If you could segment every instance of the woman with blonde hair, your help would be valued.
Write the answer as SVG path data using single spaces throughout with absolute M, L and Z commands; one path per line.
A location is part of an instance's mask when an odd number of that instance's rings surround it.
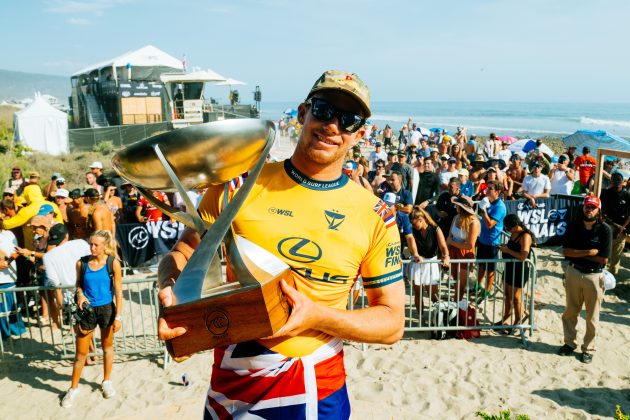
M 97 230 L 90 235 L 89 242 L 91 255 L 81 258 L 76 265 L 77 275 L 76 294 L 78 317 L 75 360 L 73 367 L 71 387 L 62 400 L 62 407 L 71 407 L 79 391 L 78 386 L 82 371 L 88 354 L 93 332 L 97 325 L 99 325 L 104 359 L 104 377 L 101 388 L 104 398 L 111 398 L 116 394 L 110 379 L 114 355 L 113 335 L 122 328 L 122 278 L 120 261 L 115 257 L 115 250 L 114 239 L 109 231 Z
M 476 244 L 481 228 L 480 222 L 474 211 L 472 201 L 468 198 L 464 196 L 453 197 L 453 203 L 457 208 L 457 214 L 453 220 L 451 226 L 447 241 L 449 254 L 452 259 L 467 259 L 474 260 L 476 255 L 475 248 Z M 457 281 L 459 293 L 458 300 L 462 299 L 466 297 L 468 267 L 467 263 L 460 263 L 453 266 L 451 270 L 453 278 Z
M 413 281 L 415 305 L 417 310 L 421 313 L 420 286 L 423 286 L 425 293 L 428 293 L 432 303 L 438 300 L 438 291 L 440 276 L 440 265 L 447 269 L 450 263 L 449 253 L 444 235 L 437 224 L 426 211 L 418 206 L 415 206 L 410 215 L 410 219 L 412 226 L 412 231 L 419 257 L 419 261 L 412 263 L 410 277 Z M 438 252 L 441 256 L 441 265 L 438 259 Z

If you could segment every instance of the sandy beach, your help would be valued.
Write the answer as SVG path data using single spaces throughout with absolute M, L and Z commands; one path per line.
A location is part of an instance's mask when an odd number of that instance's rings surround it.
M 630 326 L 630 255 L 624 254 L 618 287 L 607 293 L 602 309 L 597 351 L 591 365 L 582 364 L 577 357 L 562 357 L 555 354 L 562 343 L 561 313 L 564 309 L 565 292 L 562 283 L 562 263 L 560 248 L 538 248 L 538 284 L 536 320 L 537 330 L 528 340 L 528 348 L 522 348 L 519 338 L 485 331 L 480 338 L 470 341 L 457 340 L 433 341 L 427 333 L 409 333 L 394 346 L 367 345 L 364 351 L 358 343 L 346 343 L 344 351 L 349 393 L 354 419 L 472 419 L 479 410 L 494 414 L 505 409 L 537 419 L 574 419 L 613 418 L 616 404 L 620 405 L 625 413 L 630 412 L 630 347 L 628 341 Z M 80 385 L 80 397 L 73 409 L 60 408 L 60 402 L 70 383 L 71 361 L 0 363 L 0 402 L 3 417 L 19 419 L 62 418 L 164 419 L 179 418 L 201 418 L 212 362 L 212 352 L 204 352 L 179 364 L 172 362 L 165 370 L 160 356 L 116 356 L 112 378 L 118 393 L 113 399 L 104 400 L 100 392 L 102 373 L 101 359 L 95 365 L 84 369 Z M 287 141 L 280 141 L 272 155 L 281 158 L 290 155 L 291 147 Z M 579 340 L 584 332 L 585 326 L 582 318 L 578 324 Z M 183 374 L 187 375 L 191 385 L 184 386 L 181 379 Z

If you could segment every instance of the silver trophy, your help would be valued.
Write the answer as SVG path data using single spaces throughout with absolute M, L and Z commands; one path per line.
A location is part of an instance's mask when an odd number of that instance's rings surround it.
M 167 347 L 172 356 L 182 356 L 215 347 L 270 336 L 286 323 L 290 309 L 280 288 L 280 280 L 292 281 L 290 268 L 280 259 L 252 242 L 233 234 L 231 224 L 259 175 L 274 141 L 276 131 L 272 122 L 255 119 L 235 119 L 191 126 L 154 136 L 136 143 L 115 154 L 112 161 L 115 170 L 137 188 L 149 202 L 174 219 L 196 230 L 201 235 L 201 241 L 181 273 L 173 289 L 176 302 L 174 306 L 163 308 L 161 315 L 171 328 L 181 326 L 187 329 L 186 333 L 167 342 Z M 218 185 L 224 185 L 223 210 L 213 223 L 203 220 L 188 197 L 187 190 L 200 189 Z M 186 205 L 186 213 L 167 205 L 154 197 L 152 191 L 179 192 Z M 228 182 L 249 171 L 248 176 L 233 198 L 228 202 Z M 224 278 L 219 250 L 222 241 L 225 245 L 226 278 Z

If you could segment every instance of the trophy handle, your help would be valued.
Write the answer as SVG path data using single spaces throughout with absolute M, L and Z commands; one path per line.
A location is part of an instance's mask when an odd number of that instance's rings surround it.
M 187 219 L 191 220 L 194 226 L 191 226 L 200 234 L 210 227 L 210 224 L 205 222 L 199 215 L 195 207 L 182 184 L 159 147 L 159 144 L 155 143 L 153 148 L 158 158 L 162 164 L 167 174 L 173 183 L 183 200 L 186 206 L 186 212 L 189 217 Z M 183 212 L 176 211 L 176 213 L 181 213 Z
M 221 278 L 205 280 L 211 262 L 226 234 L 231 227 L 231 223 L 254 185 L 265 163 L 268 154 L 272 147 L 275 136 L 275 130 L 269 127 L 267 141 L 260 158 L 241 187 L 230 202 L 228 206 L 224 206 L 223 210 L 207 231 L 203 234 L 201 242 L 191 256 L 173 287 L 173 291 L 178 305 L 200 299 L 204 281 L 218 285 L 222 283 Z

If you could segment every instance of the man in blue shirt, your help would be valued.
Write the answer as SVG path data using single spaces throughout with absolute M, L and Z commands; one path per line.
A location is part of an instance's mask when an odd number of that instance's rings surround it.
M 402 188 L 402 181 L 403 175 L 397 171 L 393 171 L 388 178 L 386 187 L 385 192 L 391 192 L 395 194 L 396 198 L 395 204 L 400 204 L 398 211 L 403 212 L 408 214 L 411 213 L 414 201 L 413 200 L 412 194 L 409 190 Z
M 502 190 L 502 184 L 498 181 L 494 180 L 487 183 L 486 198 L 479 203 L 482 219 L 481 230 L 477 245 L 477 259 L 494 259 L 498 258 L 498 247 L 500 243 L 500 236 L 503 229 L 503 221 L 507 213 L 506 207 L 504 203 L 500 198 Z M 486 288 L 481 287 L 481 292 L 476 301 L 480 303 L 489 296 L 493 286 L 495 271 L 495 262 L 489 262 L 487 263 L 479 263 L 478 272 L 478 283 L 483 286 L 483 281 L 487 272 L 487 284 Z
M 469 177 L 469 170 L 463 168 L 458 171 L 458 176 L 461 183 L 460 190 L 462 194 L 468 197 L 472 197 L 475 193 L 475 189 L 473 184 Z

